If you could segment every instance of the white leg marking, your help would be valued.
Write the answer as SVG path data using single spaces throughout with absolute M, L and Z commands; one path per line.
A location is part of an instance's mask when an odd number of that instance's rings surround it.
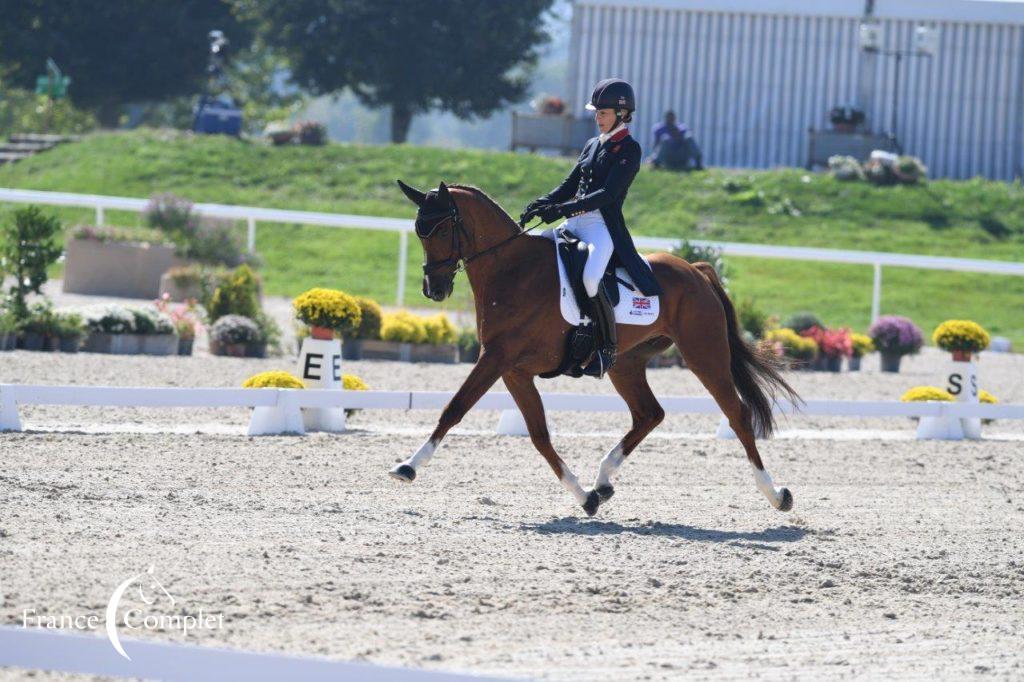
M 583 505 L 587 500 L 588 495 L 579 483 L 576 476 L 567 466 L 563 464 L 561 480 L 562 485 L 575 497 L 579 505 Z
M 611 477 L 616 474 L 624 461 L 623 448 L 623 443 L 620 441 L 613 449 L 609 451 L 601 461 L 599 471 L 595 483 L 595 488 L 604 486 L 611 485 Z
M 760 470 L 752 465 L 755 482 L 757 487 L 768 500 L 774 508 L 778 509 L 782 503 L 782 495 L 779 490 L 774 485 L 771 477 L 766 470 Z
M 421 466 L 427 463 L 433 455 L 436 449 L 436 445 L 432 440 L 427 440 L 411 457 L 401 464 L 397 465 L 393 470 L 394 471 L 406 464 L 416 470 Z

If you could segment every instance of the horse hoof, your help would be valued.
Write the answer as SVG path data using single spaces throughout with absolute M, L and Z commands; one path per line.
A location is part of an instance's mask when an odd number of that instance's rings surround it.
M 793 497 L 788 488 L 782 488 L 781 490 L 782 500 L 777 510 L 785 512 L 791 510 L 793 506 Z
M 389 471 L 389 475 L 395 479 L 404 482 L 412 482 L 416 477 L 416 472 L 414 468 L 407 464 L 402 464 Z
M 594 489 L 600 498 L 601 503 L 607 502 L 614 494 L 614 490 L 613 486 L 609 485 L 603 485 Z
M 592 490 L 588 495 L 583 507 L 584 510 L 590 518 L 596 514 L 601 501 L 600 496 L 596 490 Z

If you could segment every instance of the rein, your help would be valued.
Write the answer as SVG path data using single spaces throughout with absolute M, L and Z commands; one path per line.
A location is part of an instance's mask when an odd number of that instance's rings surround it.
M 469 256 L 462 256 L 460 240 L 460 233 L 467 243 L 470 235 L 456 205 L 452 201 L 452 207 L 448 212 L 430 214 L 417 219 L 417 224 L 421 218 L 429 218 L 441 217 L 441 219 L 427 230 L 425 234 L 421 234 L 417 225 L 417 235 L 428 237 L 449 220 L 453 226 L 451 252 L 450 258 L 423 264 L 424 275 L 431 275 L 445 268 L 453 266 L 452 275 L 465 270 L 465 266 L 477 258 L 495 251 L 510 242 L 520 237 L 544 223 L 539 223 L 523 230 L 503 240 L 492 246 Z

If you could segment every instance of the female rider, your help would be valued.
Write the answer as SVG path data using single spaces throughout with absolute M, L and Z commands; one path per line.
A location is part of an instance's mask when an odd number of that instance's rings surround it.
M 624 221 L 622 207 L 630 185 L 640 167 L 641 147 L 630 135 L 626 124 L 630 122 L 635 108 L 635 97 L 632 87 L 625 81 L 615 78 L 603 80 L 596 85 L 587 109 L 594 111 L 600 134 L 587 142 L 573 170 L 557 188 L 526 206 L 524 217 L 538 215 L 545 224 L 568 218 L 564 226 L 588 245 L 589 255 L 584 268 L 583 283 L 589 297 L 597 336 L 597 353 L 585 369 L 586 374 L 600 378 L 613 365 L 617 348 L 614 310 L 601 280 L 613 256 L 626 270 L 644 296 L 660 295 L 662 290 L 645 261 L 638 255 Z

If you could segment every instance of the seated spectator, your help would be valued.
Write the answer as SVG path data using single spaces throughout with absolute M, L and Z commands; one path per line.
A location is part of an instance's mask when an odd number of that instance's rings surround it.
M 654 167 L 672 170 L 703 170 L 701 150 L 694 139 L 689 133 L 685 125 L 677 124 L 675 112 L 667 111 L 663 122 L 656 125 L 653 131 L 653 149 L 651 157 L 651 162 Z

